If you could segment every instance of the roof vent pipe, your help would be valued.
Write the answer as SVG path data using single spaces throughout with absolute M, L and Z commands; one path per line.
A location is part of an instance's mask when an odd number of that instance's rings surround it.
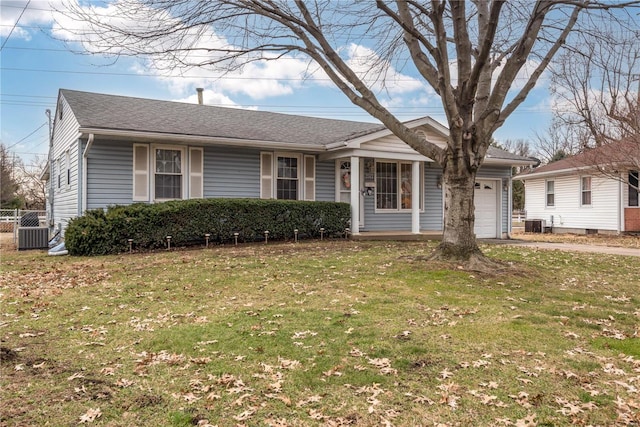
M 198 99 L 198 103 L 199 105 L 203 105 L 203 88 L 196 88 Z

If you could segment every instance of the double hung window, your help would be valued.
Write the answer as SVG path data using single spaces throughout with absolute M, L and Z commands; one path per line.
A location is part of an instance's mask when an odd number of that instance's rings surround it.
M 315 200 L 315 156 L 311 155 L 266 152 L 261 152 L 260 171 L 261 182 L 260 197 L 265 199 L 269 198 L 273 198 L 285 200 Z
M 592 177 L 581 177 L 581 206 L 590 206 L 592 203 Z
M 547 180 L 545 184 L 546 187 L 545 191 L 546 197 L 546 205 L 547 207 L 551 207 L 555 206 L 555 181 L 551 180 Z
M 188 147 L 142 144 L 133 144 L 133 201 L 149 202 L 203 197 L 203 149 L 198 147 Z

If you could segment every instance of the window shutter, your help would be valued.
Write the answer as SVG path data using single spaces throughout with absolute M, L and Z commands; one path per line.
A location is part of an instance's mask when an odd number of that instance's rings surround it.
M 203 148 L 190 148 L 189 151 L 190 164 L 189 169 L 189 197 L 190 199 L 203 197 Z
M 304 200 L 311 201 L 315 201 L 315 156 L 311 156 L 305 155 L 304 158 Z
M 261 160 L 260 165 L 260 199 L 268 199 L 273 198 L 273 153 L 265 152 L 260 153 Z
M 149 202 L 149 146 L 141 144 L 134 144 L 133 149 L 133 201 L 138 201 Z

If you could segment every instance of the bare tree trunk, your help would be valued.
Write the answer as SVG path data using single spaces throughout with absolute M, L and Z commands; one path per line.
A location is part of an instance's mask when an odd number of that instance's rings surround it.
M 465 262 L 482 255 L 477 245 L 474 229 L 475 219 L 474 189 L 477 167 L 470 166 L 470 160 L 465 153 L 464 146 L 463 133 L 454 131 L 450 135 L 449 148 L 446 152 L 443 164 L 444 216 L 444 226 L 442 242 L 433 254 L 432 259 L 464 261 Z

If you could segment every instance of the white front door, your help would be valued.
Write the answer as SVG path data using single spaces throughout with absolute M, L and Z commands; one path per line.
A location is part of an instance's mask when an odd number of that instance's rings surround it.
M 475 229 L 476 237 L 481 238 L 497 238 L 498 222 L 498 181 L 492 180 L 477 180 L 475 186 L 474 198 L 475 208 Z

